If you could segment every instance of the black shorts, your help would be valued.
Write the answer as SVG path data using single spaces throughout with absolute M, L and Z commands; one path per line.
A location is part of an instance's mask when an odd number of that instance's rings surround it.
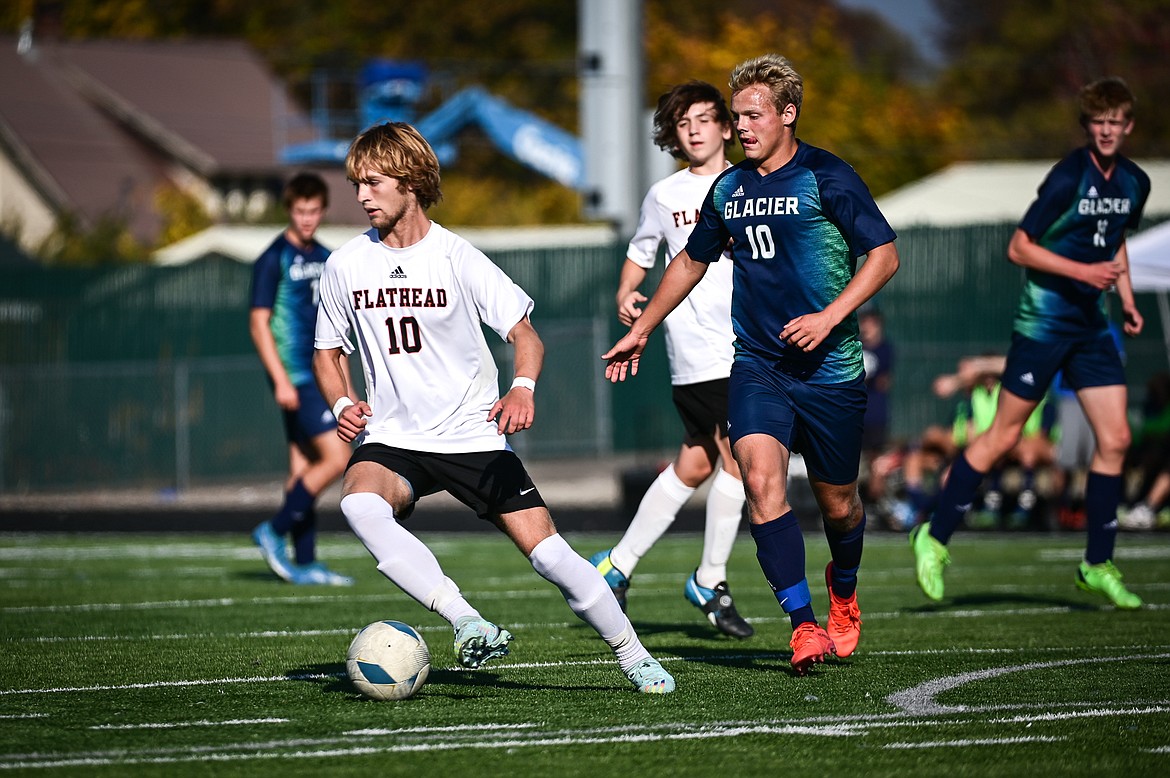
M 699 383 L 674 386 L 672 390 L 672 399 L 678 413 L 683 422 L 687 436 L 691 438 L 704 437 L 714 437 L 716 430 L 726 434 L 727 428 L 728 389 L 729 379 L 725 378 Z
M 517 455 L 511 450 L 449 454 L 422 452 L 396 448 L 377 443 L 369 443 L 357 447 L 347 466 L 347 470 L 358 462 L 374 462 L 399 475 L 412 489 L 412 503 L 397 518 L 406 519 L 413 510 L 414 503 L 423 496 L 445 491 L 475 511 L 481 519 L 491 519 L 496 516 L 532 508 L 545 507 L 545 503 Z

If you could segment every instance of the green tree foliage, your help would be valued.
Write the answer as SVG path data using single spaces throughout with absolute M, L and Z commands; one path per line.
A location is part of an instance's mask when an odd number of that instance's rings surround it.
M 1137 126 L 1126 151 L 1136 156 L 1170 156 L 1170 105 L 1163 97 L 1170 93 L 1170 0 L 1095 0 L 1086 4 L 1064 0 L 1036 0 L 1024 4 L 1013 0 L 984 0 L 978 4 L 959 0 L 934 0 L 945 26 L 942 44 L 950 62 L 939 80 L 938 94 L 963 115 L 963 155 L 969 158 L 1048 158 L 1084 141 L 1077 125 L 1076 95 L 1083 85 L 1102 76 L 1122 76 L 1137 95 Z
M 942 46 L 950 64 L 931 75 L 907 39 L 873 14 L 818 0 L 729 0 L 719 3 L 643 0 L 647 108 L 670 84 L 699 77 L 725 89 L 730 68 L 742 59 L 773 50 L 790 58 L 806 80 L 806 103 L 800 123 L 800 136 L 849 160 L 878 195 L 958 159 L 1048 157 L 1081 140 L 1075 122 L 1075 94 L 1082 84 L 1100 75 L 1122 75 L 1137 92 L 1139 125 L 1129 147 L 1135 156 L 1170 155 L 1170 103 L 1159 98 L 1170 91 L 1170 0 L 1037 0 L 1025 4 L 1009 0 L 934 0 L 942 20 Z M 426 113 L 463 86 L 476 84 L 573 132 L 578 127 L 577 2 L 516 0 L 375 4 L 344 0 L 321 4 L 260 0 L 73 0 L 47 3 L 58 11 L 59 28 L 64 36 L 129 38 L 229 37 L 246 39 L 307 104 L 311 74 L 322 69 L 353 73 L 371 57 L 421 60 L 431 70 L 430 89 L 419 109 Z M 500 155 L 473 130 L 462 137 L 460 159 L 443 172 L 447 197 L 435 214 L 451 223 L 482 224 L 561 222 L 579 219 L 579 197 Z M 0 27 L 15 31 L 36 5 L 35 0 L 17 0 L 0 8 Z
M 48 264 L 82 267 L 102 266 L 145 261 L 148 257 L 148 251 L 133 238 L 124 219 L 113 216 L 102 217 L 93 224 L 86 224 L 71 214 L 66 214 L 59 218 L 55 233 L 36 249 L 35 255 Z
M 922 176 L 948 162 L 948 151 L 955 143 L 959 115 L 930 101 L 927 90 L 911 78 L 921 63 L 913 56 L 898 58 L 860 34 L 850 37 L 848 31 L 857 29 L 857 17 L 847 16 L 830 5 L 814 2 L 794 2 L 779 7 L 764 3 L 755 13 L 736 13 L 723 7 L 679 21 L 669 3 L 648 3 L 647 61 L 652 64 L 650 93 L 656 95 L 687 78 L 702 78 L 726 90 L 731 69 L 745 58 L 769 52 L 785 55 L 805 80 L 805 97 L 797 135 L 844 158 L 856 168 L 877 195 Z M 879 26 L 870 39 L 888 33 Z M 906 42 L 890 31 L 888 40 Z M 669 33 L 655 34 L 651 31 L 670 29 Z

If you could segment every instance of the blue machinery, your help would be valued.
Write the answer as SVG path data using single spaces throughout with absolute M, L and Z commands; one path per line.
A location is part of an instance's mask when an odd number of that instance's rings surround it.
M 422 95 L 427 74 L 420 63 L 373 60 L 362 69 L 358 110 L 363 128 L 385 121 L 407 121 L 412 123 L 433 147 L 442 164 L 448 164 L 457 157 L 456 135 L 468 126 L 478 126 L 498 149 L 514 160 L 564 185 L 579 191 L 586 189 L 584 155 L 581 141 L 572 134 L 477 87 L 464 88 L 423 118 L 415 118 L 415 106 Z M 281 161 L 286 164 L 343 164 L 350 140 L 323 139 L 287 146 L 281 151 Z M 319 133 L 328 133 L 328 122 L 323 105 L 314 104 L 313 123 Z

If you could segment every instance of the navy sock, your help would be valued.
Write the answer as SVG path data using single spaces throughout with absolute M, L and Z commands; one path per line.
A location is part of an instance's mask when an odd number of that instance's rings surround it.
M 293 540 L 295 563 L 302 566 L 315 562 L 316 527 L 316 513 L 314 507 L 310 507 L 303 515 L 303 518 L 293 524 L 291 532 Z
M 866 516 L 863 511 L 860 523 L 851 530 L 843 533 L 832 528 L 827 522 L 823 522 L 832 560 L 830 575 L 832 591 L 839 597 L 849 599 L 856 592 L 857 574 L 862 556 Z
M 299 478 L 285 495 L 285 499 L 281 508 L 271 521 L 273 530 L 279 535 L 284 535 L 290 532 L 294 523 L 302 519 L 305 512 L 311 509 L 315 500 L 315 496 L 309 493 Z
M 938 503 L 930 523 L 930 534 L 941 543 L 946 544 L 970 507 L 985 475 L 973 469 L 967 460 L 964 453 L 960 453 L 953 463 L 948 477 L 938 499 Z
M 1085 499 L 1087 542 L 1085 561 L 1089 564 L 1098 564 L 1112 559 L 1117 532 L 1117 511 L 1122 495 L 1122 477 L 1106 475 L 1090 471 L 1088 475 L 1085 492 Z
M 916 513 L 921 513 L 929 507 L 930 500 L 924 490 L 919 486 L 906 486 L 906 498 L 912 510 Z
M 763 525 L 750 524 L 750 530 L 757 547 L 757 558 L 766 579 L 773 590 L 782 609 L 789 615 L 793 628 L 805 622 L 817 622 L 811 606 L 811 596 L 805 573 L 805 552 L 802 534 L 793 510 L 774 520 Z

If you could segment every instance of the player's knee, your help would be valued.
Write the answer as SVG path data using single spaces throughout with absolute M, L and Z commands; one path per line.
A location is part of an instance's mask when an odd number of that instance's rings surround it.
M 863 513 L 863 507 L 859 496 L 855 495 L 853 497 L 841 499 L 829 500 L 820 506 L 824 522 L 836 531 L 845 532 L 852 530 L 860 523 Z
M 1119 429 L 1115 429 L 1099 432 L 1097 436 L 1097 448 L 1101 456 L 1108 458 L 1123 458 L 1132 441 L 1132 436 L 1128 426 L 1124 426 Z

